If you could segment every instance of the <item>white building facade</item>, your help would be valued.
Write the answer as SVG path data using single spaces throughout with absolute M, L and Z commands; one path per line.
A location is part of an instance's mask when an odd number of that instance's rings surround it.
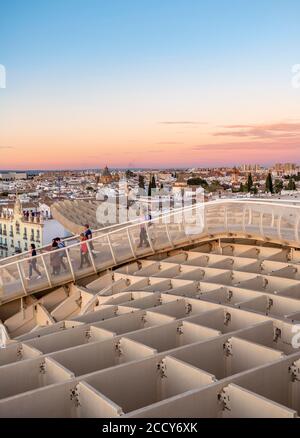
M 51 243 L 53 238 L 58 237 L 64 238 L 70 236 L 70 235 L 58 221 L 51 219 L 44 219 L 43 215 L 35 214 L 33 217 L 31 214 L 27 215 L 24 213 L 20 199 L 18 199 L 12 213 L 8 211 L 2 211 L 0 218 L 0 257 L 7 257 L 22 252 L 30 250 L 30 245 L 34 243 L 37 249 L 42 247 Z

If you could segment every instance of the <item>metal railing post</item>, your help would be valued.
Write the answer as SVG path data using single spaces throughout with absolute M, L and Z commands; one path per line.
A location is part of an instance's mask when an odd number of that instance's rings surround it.
M 243 232 L 246 233 L 246 208 L 244 206 L 243 210 L 243 214 L 242 225 Z
M 134 258 L 136 258 L 136 255 L 133 244 L 130 233 L 129 228 L 127 228 L 127 234 L 131 250 Z
M 17 262 L 17 267 L 18 271 L 22 286 L 23 290 L 25 294 L 26 296 L 28 292 L 27 291 L 25 283 L 23 277 L 20 265 L 20 262 Z
M 204 226 L 203 231 L 206 232 L 206 231 L 209 232 L 208 217 L 208 213 L 209 207 L 205 207 L 207 206 L 203 207 L 204 213 L 203 211 Z
M 249 216 L 248 225 L 249 227 L 252 223 L 252 210 L 250 206 L 249 209 Z
M 76 278 L 72 263 L 69 252 L 69 251 L 66 247 L 66 255 L 69 265 L 72 277 L 74 282 L 76 281 Z
M 298 242 L 299 240 L 299 228 L 300 222 L 300 218 L 299 216 L 297 222 L 296 220 L 295 229 L 295 241 Z
M 21 299 L 21 310 L 23 319 L 24 321 L 26 317 L 25 315 L 25 311 L 24 300 L 22 296 Z
M 175 246 L 171 238 L 168 227 L 168 225 L 166 222 L 165 226 L 168 239 L 173 249 Z
M 274 211 L 272 211 L 272 215 L 271 228 L 274 228 L 275 222 L 275 216 Z
M 282 240 L 281 228 L 282 216 L 280 215 L 278 219 L 278 224 L 277 229 L 279 240 Z
M 188 239 L 191 244 L 193 241 L 190 236 L 191 235 L 186 232 L 186 223 L 185 214 L 182 215 L 182 220 L 183 230 L 185 235 Z M 197 218 L 195 222 L 195 228 L 197 225 Z
M 95 272 L 96 274 L 97 272 L 97 267 L 96 267 L 94 258 L 90 247 L 90 244 L 87 240 L 86 244 L 87 242 L 88 251 L 92 264 L 93 268 Z
M 44 269 L 46 273 L 47 278 L 50 288 L 53 286 L 50 275 L 49 274 L 44 258 L 44 254 L 42 254 L 41 257 Z
M 155 249 L 154 247 L 150 236 L 148 223 L 145 223 L 145 227 L 147 236 L 148 242 L 150 246 L 152 253 L 155 254 Z
M 117 261 L 113 250 L 112 243 L 110 238 L 110 234 L 108 234 L 107 237 L 108 242 L 110 249 L 114 264 L 117 265 Z
M 225 207 L 224 212 L 224 222 L 225 230 L 228 231 L 228 211 L 227 207 Z
M 263 211 L 260 215 L 260 225 L 259 223 L 260 231 L 261 235 L 264 236 L 263 223 L 264 214 Z

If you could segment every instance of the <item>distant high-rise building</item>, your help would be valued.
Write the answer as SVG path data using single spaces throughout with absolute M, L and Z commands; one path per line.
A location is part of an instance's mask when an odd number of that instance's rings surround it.
M 287 175 L 295 173 L 297 167 L 295 163 L 276 163 L 274 167 L 275 172 L 277 172 L 277 174 L 287 174 Z
M 5 181 L 23 180 L 26 180 L 27 178 L 27 174 L 23 172 L 3 172 L 5 173 L 0 173 L 0 180 Z
M 261 168 L 261 166 L 257 164 L 245 164 L 243 165 L 242 165 L 240 169 L 241 169 L 242 172 L 258 172 Z

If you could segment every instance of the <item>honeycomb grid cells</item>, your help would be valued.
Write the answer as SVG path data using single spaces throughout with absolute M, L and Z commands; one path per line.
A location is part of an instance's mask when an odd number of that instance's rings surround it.
M 128 264 L 89 283 L 85 287 L 73 284 L 69 289 L 60 287 L 39 299 L 31 297 L 25 309 L 4 320 L 2 325 L 6 338 L 6 348 L 0 350 L 0 417 L 37 417 L 94 418 L 183 417 L 191 418 L 274 417 L 294 418 L 299 416 L 300 345 L 295 326 L 300 319 L 300 267 L 297 260 L 288 260 L 286 248 L 222 242 L 220 249 L 206 243 L 192 250 L 171 251 L 167 257 L 156 256 Z

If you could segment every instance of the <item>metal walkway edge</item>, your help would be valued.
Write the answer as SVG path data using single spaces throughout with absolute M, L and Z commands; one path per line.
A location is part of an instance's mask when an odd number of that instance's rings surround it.
M 37 292 L 47 290 L 70 283 L 121 264 L 170 250 L 196 244 L 203 241 L 229 237 L 244 238 L 276 243 L 296 249 L 300 248 L 299 236 L 300 216 L 300 205 L 292 205 L 275 202 L 247 200 L 219 200 L 172 211 L 149 222 L 124 224 L 111 229 L 99 230 L 93 240 L 88 242 L 88 255 L 82 260 L 80 242 L 72 244 L 63 249 L 42 253 L 36 257 L 34 265 L 37 269 L 32 271 L 35 277 L 29 278 L 29 270 L 33 260 L 28 253 L 10 258 L 7 264 L 0 265 L 0 299 L 2 304 Z M 144 246 L 139 245 L 142 233 Z

